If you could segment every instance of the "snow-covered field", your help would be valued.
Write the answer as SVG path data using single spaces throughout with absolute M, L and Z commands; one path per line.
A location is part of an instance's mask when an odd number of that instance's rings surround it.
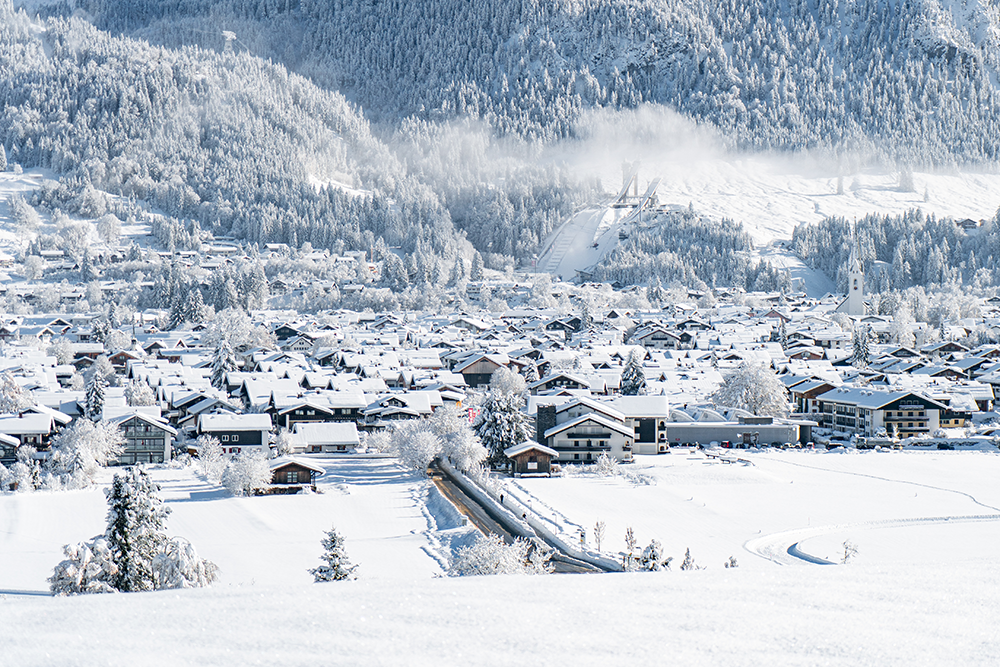
M 963 523 L 958 517 L 1000 515 L 1000 454 L 960 452 L 799 452 L 739 453 L 755 465 L 708 463 L 703 455 L 681 451 L 658 457 L 643 457 L 629 468 L 652 484 L 581 474 L 563 478 L 509 480 L 506 489 L 571 534 L 577 524 L 589 528 L 599 519 L 608 523 L 605 551 L 619 551 L 625 526 L 632 525 L 641 543 L 656 536 L 677 559 L 689 546 L 702 571 L 653 573 L 527 577 L 437 578 L 448 544 L 465 542 L 470 534 L 427 481 L 385 459 L 327 461 L 322 495 L 232 499 L 188 470 L 154 469 L 171 509 L 167 532 L 186 537 L 221 567 L 222 579 L 210 589 L 60 598 L 13 594 L 15 590 L 41 590 L 63 542 L 91 536 L 104 527 L 102 491 L 0 495 L 0 589 L 0 622 L 4 630 L 2 665 L 241 665 L 280 662 L 293 665 L 469 664 L 900 665 L 992 665 L 1000 662 L 1000 633 L 994 617 L 1000 580 L 998 525 L 990 520 Z M 334 523 L 346 537 L 349 554 L 360 565 L 358 581 L 314 585 L 305 570 L 318 562 L 320 533 Z M 846 566 L 781 566 L 744 548 L 755 540 L 776 550 L 793 539 L 814 555 L 834 557 L 846 538 L 859 545 L 857 560 Z M 899 520 L 956 516 L 956 520 L 908 525 Z M 730 554 L 739 561 L 737 570 L 721 567 Z M 805 537 L 782 532 L 814 529 Z
M 586 529 L 589 546 L 593 546 L 593 527 L 599 520 L 606 523 L 605 552 L 616 553 L 624 549 L 624 531 L 631 525 L 641 546 L 657 538 L 678 565 L 689 547 L 697 563 L 718 569 L 731 556 L 748 569 L 769 569 L 776 563 L 807 566 L 804 562 L 787 554 L 788 547 L 797 543 L 802 551 L 827 560 L 840 560 L 844 540 L 858 545 L 857 563 L 900 563 L 928 564 L 964 561 L 982 564 L 994 560 L 1000 549 L 1000 454 L 981 452 L 919 452 L 769 451 L 738 454 L 752 464 L 725 464 L 697 452 L 676 449 L 669 455 L 637 457 L 637 463 L 626 468 L 636 480 L 581 474 L 552 479 L 518 479 L 507 482 L 508 495 L 532 509 L 568 537 L 578 535 L 580 528 Z
M 995 561 L 973 567 L 960 563 L 948 567 L 912 565 L 713 570 L 684 573 L 380 580 L 274 587 L 259 586 L 72 598 L 0 598 L 0 620 L 4 624 L 3 663 L 13 665 L 237 666 L 266 664 L 327 665 L 813 665 L 996 665 L 1000 659 L 1000 636 L 995 617 L 1000 568 Z
M 648 177 L 663 176 L 658 192 L 660 202 L 685 207 L 691 202 L 699 212 L 714 218 L 727 217 L 742 223 L 758 244 L 765 244 L 775 239 L 789 239 L 796 224 L 817 222 L 826 217 L 839 216 L 850 219 L 870 214 L 897 215 L 918 207 L 928 214 L 978 220 L 992 217 L 1000 207 L 1000 174 L 967 172 L 945 173 L 913 173 L 914 189 L 910 192 L 900 191 L 898 172 L 861 172 L 843 177 L 843 194 L 837 194 L 837 173 L 787 161 L 746 157 L 732 160 L 708 160 L 691 164 L 666 163 L 651 165 Z
M 186 537 L 202 555 L 220 566 L 219 587 L 266 585 L 301 586 L 313 581 L 307 570 L 319 564 L 322 533 L 334 525 L 346 538 L 351 559 L 362 564 L 358 571 L 360 578 L 416 579 L 432 577 L 443 572 L 451 541 L 466 541 L 473 528 L 461 527 L 461 518 L 427 479 L 403 468 L 391 459 L 332 459 L 322 462 L 328 472 L 316 483 L 321 493 L 306 495 L 233 498 L 222 488 L 208 483 L 191 469 L 152 469 L 151 474 L 161 486 L 161 495 L 172 510 L 167 522 L 167 534 Z M 0 495 L 0 591 L 47 591 L 46 579 L 61 557 L 61 545 L 86 539 L 104 531 L 106 510 L 103 487 L 84 491 Z

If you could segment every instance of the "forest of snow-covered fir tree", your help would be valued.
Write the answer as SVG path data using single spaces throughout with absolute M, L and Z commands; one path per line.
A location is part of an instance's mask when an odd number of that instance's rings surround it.
M 576 157 L 618 137 L 655 144 L 663 125 L 675 124 L 674 132 L 703 135 L 713 150 L 762 155 L 808 155 L 837 180 L 838 193 L 866 168 L 898 174 L 898 190 L 914 191 L 913 173 L 995 172 L 1000 144 L 1000 19 L 995 5 L 955 0 L 792 0 L 784 3 L 719 0 L 529 0 L 522 2 L 320 2 L 299 0 L 217 1 L 0 0 L 0 97 L 4 104 L 0 140 L 11 163 L 53 170 L 60 178 L 30 202 L 72 214 L 130 219 L 144 206 L 165 213 L 153 220 L 153 233 L 169 249 L 195 249 L 207 235 L 363 253 L 387 264 L 379 279 L 400 294 L 409 286 L 455 284 L 486 268 L 531 267 L 554 232 L 575 212 L 606 199 L 619 183 L 575 168 Z M 705 215 L 695 192 L 597 256 L 587 275 L 607 282 L 789 290 L 788 276 L 754 253 L 752 217 Z M 884 291 L 923 285 L 997 285 L 997 220 L 990 214 L 974 236 L 914 207 L 890 216 L 872 207 L 857 224 L 870 291 Z M 792 247 L 797 257 L 841 284 L 851 236 L 851 220 L 831 214 L 819 225 L 799 226 Z M 40 238 L 33 251 L 57 244 L 55 239 Z

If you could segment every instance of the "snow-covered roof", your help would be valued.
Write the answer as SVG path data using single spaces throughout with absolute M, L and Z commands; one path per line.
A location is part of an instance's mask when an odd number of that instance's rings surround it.
M 539 451 L 552 457 L 558 457 L 558 451 L 533 441 L 527 441 L 519 445 L 513 446 L 504 450 L 504 454 L 508 457 L 511 458 L 528 451 L 533 450 Z
M 204 414 L 199 416 L 199 430 L 204 432 L 223 431 L 258 430 L 269 431 L 272 427 L 271 416 L 267 414 L 255 414 L 242 415 L 232 414 Z
M 272 459 L 269 463 L 269 468 L 272 472 L 286 465 L 293 464 L 303 467 L 316 472 L 320 475 L 327 473 L 325 469 L 308 461 L 299 458 L 285 455 Z
M 351 445 L 358 446 L 360 442 L 355 422 L 327 422 L 311 423 L 299 422 L 293 425 L 293 433 L 308 445 Z
M 617 423 L 598 414 L 594 413 L 588 413 L 577 418 L 556 426 L 545 431 L 544 435 L 546 439 L 566 430 L 577 426 L 587 421 L 591 421 L 602 426 L 620 433 L 628 437 L 635 437 L 634 429 L 627 427 L 620 423 Z

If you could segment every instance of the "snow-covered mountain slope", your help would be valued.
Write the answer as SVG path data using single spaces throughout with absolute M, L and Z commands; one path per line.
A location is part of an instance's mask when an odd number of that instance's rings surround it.
M 138 200 L 217 233 L 229 233 L 252 242 L 311 242 L 315 246 L 370 250 L 376 233 L 409 253 L 425 236 L 424 251 L 453 256 L 468 246 L 457 236 L 436 195 L 411 178 L 382 142 L 373 136 L 362 114 L 339 93 L 322 90 L 281 66 L 244 54 L 220 55 L 194 49 L 172 50 L 104 33 L 77 19 L 39 22 L 11 9 L 10 0 L 0 0 L 0 97 L 4 108 L 0 137 L 11 163 L 50 169 L 64 180 L 54 205 L 75 213 L 87 188 Z
M 950 173 L 911 172 L 912 185 L 901 189 L 899 172 L 866 170 L 838 177 L 836 169 L 804 156 L 797 159 L 769 156 L 728 154 L 710 142 L 678 151 L 658 139 L 649 146 L 582 143 L 560 155 L 574 164 L 580 177 L 597 177 L 607 190 L 622 181 L 622 160 L 641 155 L 638 191 L 643 193 L 649 180 L 659 179 L 657 195 L 659 209 L 681 215 L 689 210 L 711 221 L 733 220 L 752 238 L 751 254 L 789 272 L 810 295 L 818 296 L 836 289 L 836 275 L 827 276 L 807 266 L 787 248 L 797 225 L 816 223 L 831 217 L 857 220 L 869 215 L 897 216 L 916 209 L 941 218 L 984 220 L 992 218 L 1000 208 L 1000 174 L 957 170 Z M 596 205 L 575 215 L 548 237 L 537 266 L 568 279 L 600 263 L 631 239 L 664 232 L 657 222 L 669 226 L 675 223 L 650 211 L 643 220 L 624 225 L 616 221 L 627 218 L 632 209 L 612 209 Z M 682 253 L 686 262 L 693 262 L 698 258 Z M 606 192 L 606 203 L 613 196 Z
M 913 173 L 914 188 L 910 191 L 900 190 L 898 173 L 870 171 L 842 177 L 843 193 L 838 195 L 838 177 L 834 174 L 808 173 L 794 169 L 794 165 L 777 163 L 761 158 L 748 157 L 735 161 L 721 160 L 691 164 L 649 165 L 651 174 L 663 175 L 658 191 L 660 202 L 673 207 L 685 207 L 691 203 L 698 211 L 714 218 L 729 218 L 740 222 L 758 245 L 779 239 L 790 239 L 796 224 L 817 222 L 828 217 L 859 218 L 869 214 L 898 215 L 917 208 L 939 217 L 970 218 L 977 221 L 992 217 L 1000 207 L 1000 174 L 968 172 L 944 173 Z
M 924 2 L 845 0 L 770 2 L 763 0 L 531 0 L 526 2 L 433 0 L 419 4 L 344 2 L 340 3 L 210 0 L 164 3 L 151 0 L 63 0 L 49 3 L 52 11 L 68 14 L 82 8 L 99 27 L 174 46 L 195 44 L 214 49 L 225 48 L 224 29 L 238 35 L 229 46 L 281 61 L 324 86 L 342 91 L 386 123 L 413 114 L 426 118 L 475 115 L 505 132 L 548 138 L 571 135 L 575 117 L 587 108 L 632 108 L 643 102 L 661 103 L 725 131 L 732 144 L 757 149 L 824 148 L 875 154 L 886 159 L 945 165 L 952 159 L 993 160 L 1000 146 L 997 38 L 1000 21 L 994 4 L 970 0 L 928 0 Z

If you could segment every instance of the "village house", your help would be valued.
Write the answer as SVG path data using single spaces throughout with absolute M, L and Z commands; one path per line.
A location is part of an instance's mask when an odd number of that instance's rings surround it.
M 245 450 L 253 449 L 267 451 L 269 447 L 269 434 L 272 428 L 271 415 L 254 413 L 241 415 L 233 414 L 203 414 L 198 418 L 197 435 L 208 435 L 218 439 L 224 452 L 228 454 L 238 454 Z
M 117 465 L 126 465 L 163 463 L 171 459 L 172 441 L 178 432 L 157 416 L 137 411 L 126 412 L 106 419 L 118 427 L 125 439 L 124 448 L 117 460 Z

